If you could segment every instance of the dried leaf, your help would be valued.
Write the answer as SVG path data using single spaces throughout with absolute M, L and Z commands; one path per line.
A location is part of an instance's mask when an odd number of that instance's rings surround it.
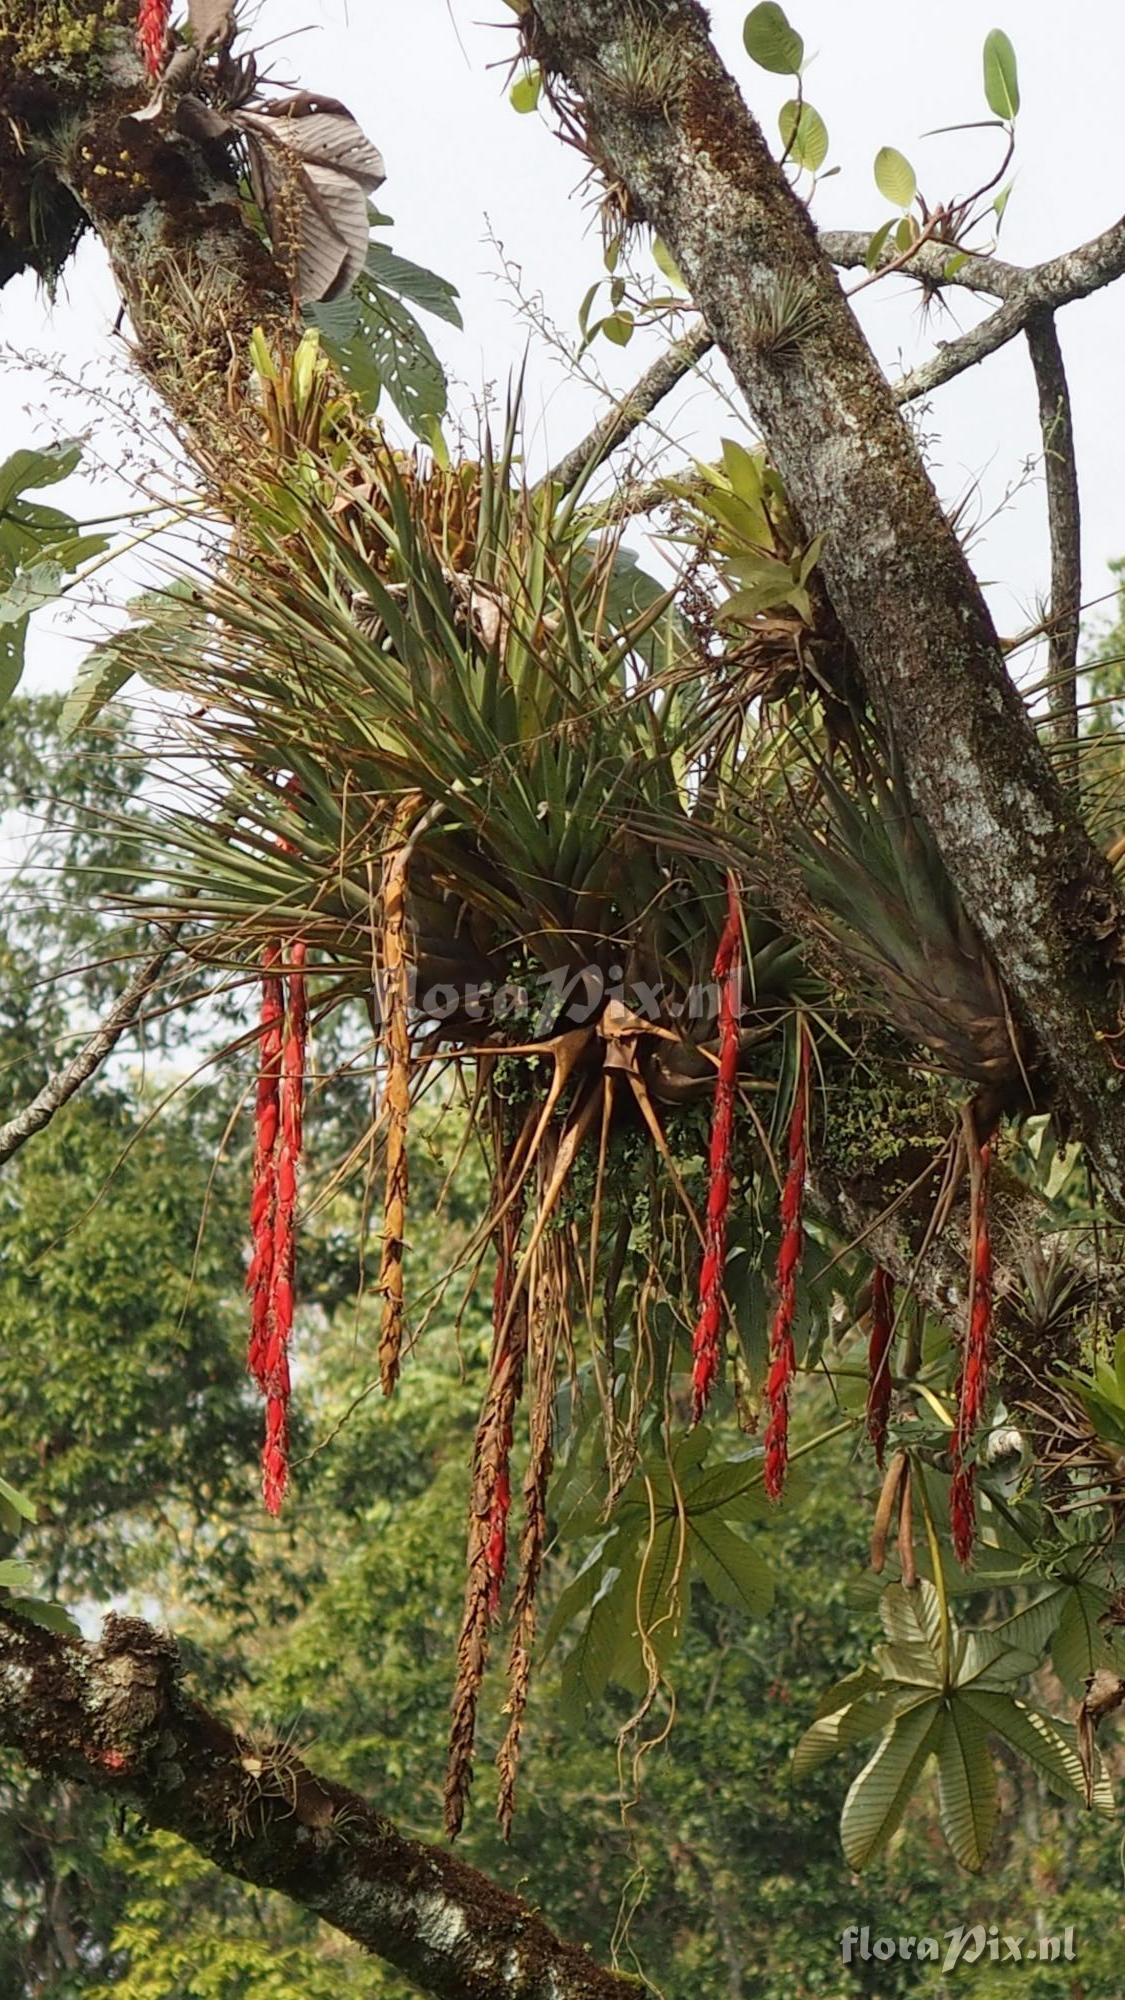
M 189 0 L 188 15 L 196 49 L 203 50 L 218 40 L 224 40 L 233 29 L 234 0 Z
M 386 179 L 382 158 L 350 113 L 339 101 L 301 92 L 260 112 L 240 111 L 236 120 L 249 142 L 255 195 L 269 217 L 276 248 L 291 259 L 300 302 L 308 304 L 329 300 L 347 292 L 364 267 L 369 239 L 367 199 Z

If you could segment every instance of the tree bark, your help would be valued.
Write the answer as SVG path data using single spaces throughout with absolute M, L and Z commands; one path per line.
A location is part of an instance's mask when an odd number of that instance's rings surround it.
M 87 1784 L 142 1809 L 149 1824 L 176 1834 L 237 1879 L 283 1894 L 445 2000 L 635 2000 L 639 1982 L 598 1967 L 584 1949 L 560 1941 L 537 1912 L 446 1851 L 408 1838 L 356 1794 L 315 1775 L 284 1747 L 249 1743 L 185 1692 L 175 1643 L 140 1620 L 110 1616 L 97 1645 L 79 1643 L 0 1612 L 0 1740 L 45 1774 Z
M 708 39 L 706 16 L 694 0 L 651 0 L 643 19 L 647 73 L 667 79 L 659 101 L 621 82 L 636 69 L 637 12 L 615 0 L 537 0 L 524 31 L 554 94 L 584 130 L 592 159 L 629 194 L 632 212 L 665 239 L 741 388 L 807 532 L 824 537 L 820 565 L 827 590 L 856 653 L 875 709 L 897 741 L 911 787 L 964 903 L 993 954 L 1050 1078 L 1050 1092 L 1074 1117 L 1112 1203 L 1125 1216 L 1125 1091 L 1105 1047 L 1119 1023 L 1112 974 L 1122 954 L 1125 926 L 1107 863 L 1092 845 L 1045 755 L 1005 666 L 982 594 L 808 216 Z

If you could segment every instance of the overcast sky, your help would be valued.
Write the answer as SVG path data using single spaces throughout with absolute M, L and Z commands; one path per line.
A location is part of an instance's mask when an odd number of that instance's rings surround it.
M 501 393 L 529 338 L 495 244 L 519 270 L 521 289 L 571 338 L 581 297 L 601 271 L 601 252 L 578 157 L 555 137 L 544 115 L 518 116 L 506 102 L 506 67 L 515 45 L 502 0 L 262 0 L 245 17 L 281 77 L 343 98 L 385 154 L 388 176 L 380 203 L 394 217 L 393 246 L 451 278 L 461 291 L 466 333 L 428 323 L 452 375 L 454 407 L 468 414 L 488 383 Z M 805 92 L 827 122 L 837 174 L 816 191 L 814 214 L 824 227 L 872 227 L 888 213 L 872 182 L 872 156 L 885 143 L 908 153 L 931 204 L 976 185 L 998 161 L 994 131 L 924 139 L 927 129 L 985 117 L 980 48 L 989 27 L 1004 26 L 1017 47 L 1022 95 L 1015 185 L 999 248 L 1007 259 L 1030 263 L 1090 238 L 1120 212 L 1121 83 L 1125 72 L 1125 10 L 1107 0 L 1073 0 L 1068 11 L 1040 0 L 922 5 L 884 0 L 794 0 L 788 11 L 811 53 Z M 984 527 L 974 553 L 1003 631 L 1018 630 L 1047 581 L 1042 479 L 1020 475 L 1039 449 L 1033 384 L 1020 342 L 936 394 L 923 422 L 935 478 L 948 500 L 975 486 Z M 1109 590 L 1108 559 L 1125 552 L 1122 445 L 1125 428 L 1125 286 L 1066 309 L 1059 326 L 1071 378 L 1082 481 L 1086 600 Z M 0 335 L 9 350 L 52 354 L 102 389 L 126 379 L 112 286 L 97 246 L 86 243 L 54 307 L 22 279 L 4 291 Z M 594 388 L 568 378 L 561 356 L 531 335 L 527 413 L 529 458 L 541 466 L 581 435 L 599 409 Z M 884 365 L 893 374 L 957 330 L 948 315 L 922 317 L 915 289 L 897 275 L 865 291 L 858 309 Z M 0 420 L 0 455 L 34 439 L 73 434 L 89 414 L 42 371 L 8 370 Z M 753 67 L 740 44 L 744 5 L 717 0 L 710 11 L 719 47 L 772 138 L 788 84 Z M 678 448 L 706 453 L 739 422 L 711 387 L 694 382 L 660 416 Z M 36 684 L 65 684 L 77 666 L 77 636 L 57 621 L 42 620 L 30 647 Z M 612 387 L 626 386 L 656 349 L 638 340 L 621 352 L 599 342 L 591 357 Z M 74 481 L 58 495 L 78 512 L 105 513 L 108 493 Z M 968 325 L 983 309 L 962 297 L 953 301 L 958 323 Z M 103 415 L 99 449 L 114 458 L 115 428 Z

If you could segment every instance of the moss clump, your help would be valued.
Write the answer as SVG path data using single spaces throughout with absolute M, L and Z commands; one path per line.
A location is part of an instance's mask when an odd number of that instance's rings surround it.
M 821 1144 L 823 1161 L 845 1183 L 877 1179 L 885 1195 L 892 1195 L 913 1182 L 925 1161 L 934 1157 L 949 1136 L 949 1105 L 935 1080 L 904 1070 L 900 1076 L 864 1075 L 862 1071 L 845 1078 L 829 1078 L 825 1096 L 825 1114 Z
M 0 55 L 6 75 L 15 70 L 35 70 L 74 80 L 88 79 L 98 65 L 101 38 L 107 23 L 130 21 L 132 11 L 126 0 L 50 0 L 39 0 L 39 4 L 30 7 L 25 0 L 0 0 Z

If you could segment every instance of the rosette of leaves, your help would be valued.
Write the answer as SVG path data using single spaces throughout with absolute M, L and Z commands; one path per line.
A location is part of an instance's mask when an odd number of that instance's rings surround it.
M 789 867 L 793 922 L 820 949 L 825 968 L 835 967 L 851 994 L 955 1076 L 988 1090 L 1002 1107 L 1026 1100 L 1026 1074 L 1019 1040 L 997 971 L 964 910 L 932 837 L 914 808 L 893 750 L 888 757 L 869 737 L 851 771 L 843 774 L 807 744 L 795 754 L 795 771 L 804 760 L 804 784 L 775 828 L 782 867 Z

